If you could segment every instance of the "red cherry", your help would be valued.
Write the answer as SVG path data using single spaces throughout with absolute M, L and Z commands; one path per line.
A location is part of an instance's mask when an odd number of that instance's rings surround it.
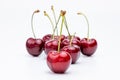
M 76 36 L 74 36 L 73 39 L 76 39 L 80 41 L 80 37 Z M 66 39 L 70 39 L 69 36 L 66 36 Z M 71 35 L 70 37 L 72 37 Z
M 87 23 L 88 28 L 87 33 L 87 38 L 83 38 L 81 41 L 81 45 L 80 48 L 81 46 L 81 51 L 84 55 L 89 56 L 93 55 L 95 52 L 97 48 L 97 41 L 94 39 L 89 39 L 89 22 L 86 15 L 85 14 L 80 12 L 81 13 L 77 13 L 78 15 L 82 15 L 85 19 Z
M 52 71 L 56 73 L 64 73 L 69 67 L 71 63 L 71 59 L 72 61 L 70 54 L 67 52 L 63 51 L 57 52 L 59 51 L 50 51 L 47 56 L 47 64 L 48 66 L 51 70 Z
M 43 36 L 43 38 L 42 38 L 44 42 L 46 42 L 52 39 L 52 35 L 50 34 L 46 34 L 48 35 Z M 62 35 L 61 38 L 61 41 L 65 39 L 65 35 Z M 60 37 L 61 36 L 54 36 L 54 39 L 59 39 Z
M 61 35 L 61 42 L 62 41 L 65 39 L 65 35 Z M 60 37 L 60 36 L 54 36 L 54 38 L 58 40 Z
M 52 40 L 52 39 L 48 41 L 47 41 L 44 46 L 45 46 L 44 49 L 45 49 L 45 53 L 48 54 L 49 51 L 54 50 L 58 50 L 58 42 L 60 42 L 56 39 Z M 63 46 L 61 43 L 60 47 L 62 48 Z
M 29 54 L 33 56 L 39 56 L 42 52 L 44 44 L 43 40 L 41 39 L 37 39 L 34 32 L 33 25 L 33 18 L 35 13 L 39 13 L 40 11 L 39 10 L 35 10 L 32 15 L 31 20 L 31 27 L 34 38 L 28 38 L 26 42 L 26 48 Z
M 42 40 L 45 42 L 49 41 L 51 39 L 52 35 L 50 34 L 45 34 L 47 35 L 43 36 Z
M 29 38 L 28 40 L 27 38 L 26 44 L 26 48 L 29 54 L 33 56 L 39 56 L 42 52 L 44 44 L 42 40 L 40 39 Z
M 83 38 L 81 41 L 81 50 L 82 54 L 87 55 L 85 56 L 90 56 L 94 54 L 97 48 L 97 41 L 95 39 L 91 39 L 87 40 L 87 38 Z
M 67 52 L 71 55 L 72 59 L 72 64 L 76 63 L 77 59 L 78 60 L 80 56 L 80 47 L 76 45 L 67 45 L 69 46 L 64 46 L 62 49 L 62 51 L 66 51 Z
M 71 43 L 79 46 L 80 48 L 80 41 L 75 38 L 73 38 Z M 70 40 L 68 39 L 64 39 L 62 42 L 63 46 L 66 46 L 70 44 Z

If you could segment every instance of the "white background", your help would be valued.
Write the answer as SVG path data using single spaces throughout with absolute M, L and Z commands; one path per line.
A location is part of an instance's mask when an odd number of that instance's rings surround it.
M 64 0 L 0 0 L 0 80 L 104 80 L 119 80 L 120 78 L 119 73 L 120 75 L 120 45 L 120 35 L 119 37 L 120 31 L 120 14 L 119 5 L 120 1 L 118 0 Z M 33 36 L 31 31 L 30 20 L 32 12 L 37 9 L 40 9 L 40 14 L 36 14 L 35 19 L 35 31 L 38 38 L 42 38 L 44 35 L 52 32 L 52 29 L 47 18 L 43 16 L 43 11 L 46 10 L 50 15 L 52 18 L 52 13 L 50 9 L 51 5 L 54 5 L 55 10 L 58 16 L 60 10 L 62 9 L 67 11 L 66 15 L 70 31 L 72 33 L 76 32 L 77 34 L 76 35 L 81 37 L 82 38 L 86 36 L 87 27 L 84 18 L 76 15 L 78 11 L 84 12 L 87 16 L 89 20 L 90 24 L 90 38 L 94 37 L 98 42 L 98 47 L 96 53 L 91 57 L 86 57 L 82 55 L 79 59 L 76 64 L 70 66 L 70 67 L 65 74 L 55 74 L 51 72 L 46 63 L 44 52 L 38 57 L 34 58 L 28 54 L 25 47 L 25 43 L 27 39 L 28 38 Z M 64 28 L 63 33 L 66 34 L 66 30 Z

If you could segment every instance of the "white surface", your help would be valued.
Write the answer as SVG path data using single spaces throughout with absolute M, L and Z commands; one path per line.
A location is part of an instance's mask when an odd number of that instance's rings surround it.
M 119 52 L 120 44 L 120 36 L 119 38 L 120 30 L 120 23 L 120 19 L 119 0 L 70 0 L 37 0 L 0 0 L 0 38 L 1 36 L 0 43 L 0 80 L 104 80 L 119 80 L 120 78 L 119 73 L 120 75 L 120 50 Z M 36 21 L 35 25 L 35 29 L 37 37 L 41 37 L 46 34 L 51 32 L 51 26 L 47 18 L 43 16 L 43 11 L 46 10 L 51 16 L 52 14 L 50 7 L 52 5 L 54 5 L 57 14 L 62 9 L 67 10 L 67 17 L 71 32 L 72 34 L 76 31 L 78 36 L 82 38 L 86 36 L 86 24 L 84 20 L 85 19 L 75 14 L 79 11 L 83 12 L 88 16 L 90 24 L 90 36 L 96 38 L 98 42 L 98 48 L 95 54 L 91 57 L 86 57 L 82 55 L 81 56 L 77 63 L 78 64 L 71 65 L 70 67 L 65 74 L 55 74 L 51 72 L 46 64 L 44 52 L 43 54 L 36 58 L 30 56 L 27 52 L 25 46 L 26 39 L 32 36 L 30 24 L 30 20 L 32 12 L 36 9 L 40 9 L 41 10 L 41 14 L 40 15 L 36 15 L 35 19 Z M 66 30 L 63 31 L 66 32 Z

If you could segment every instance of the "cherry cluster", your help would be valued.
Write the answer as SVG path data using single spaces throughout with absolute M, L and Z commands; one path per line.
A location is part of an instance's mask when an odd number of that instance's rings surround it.
M 26 42 L 26 48 L 29 54 L 35 57 L 39 56 L 42 52 L 43 50 L 47 57 L 46 58 L 47 64 L 48 66 L 51 70 L 52 71 L 56 73 L 63 73 L 68 69 L 71 64 L 75 64 L 76 62 L 79 58 L 81 53 L 86 56 L 92 56 L 95 52 L 97 48 L 97 42 L 96 40 L 92 38 L 91 40 L 89 37 L 89 23 L 87 18 L 85 14 L 81 13 L 76 13 L 79 15 L 80 15 L 84 16 L 87 22 L 88 26 L 88 31 L 87 38 L 80 39 L 80 37 L 76 36 L 75 37 L 75 33 L 72 35 L 70 34 L 66 19 L 65 14 L 66 16 L 66 11 L 61 10 L 59 16 L 57 20 L 53 6 L 51 6 L 51 9 L 53 13 L 55 22 L 55 27 L 53 24 L 52 20 L 49 15 L 48 15 L 46 11 L 44 11 L 44 15 L 47 16 L 51 23 L 52 24 L 53 32 L 52 34 L 46 34 L 42 39 L 38 38 L 36 38 L 33 27 L 33 18 L 35 13 L 39 13 L 40 11 L 38 10 L 34 11 L 31 18 L 31 26 L 34 38 L 28 38 Z M 68 36 L 63 35 L 62 32 L 63 26 L 64 24 L 68 33 Z M 57 26 L 61 19 L 61 21 L 60 32 L 58 36 L 58 28 Z M 57 35 L 55 35 L 55 32 L 57 32 Z

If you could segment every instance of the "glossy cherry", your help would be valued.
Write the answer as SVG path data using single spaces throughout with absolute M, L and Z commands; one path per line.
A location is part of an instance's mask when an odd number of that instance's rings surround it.
M 93 52 L 94 54 L 97 48 L 97 41 L 95 39 L 91 39 L 87 40 L 87 38 L 83 38 L 81 41 L 81 50 L 82 54 L 85 54 L 83 55 L 89 56 L 93 55 Z
M 72 60 L 70 54 L 67 52 L 63 51 L 57 52 L 59 51 L 50 51 L 47 56 L 47 64 L 48 66 L 51 70 L 52 71 L 56 73 L 63 73 L 68 69 L 70 65 Z
M 33 56 L 39 56 L 42 52 L 44 44 L 43 40 L 42 39 L 36 38 L 33 27 L 33 18 L 34 14 L 39 12 L 39 10 L 37 10 L 33 12 L 31 19 L 31 25 L 32 31 L 34 38 L 28 38 L 26 42 L 26 48 L 29 54 Z
M 58 50 L 58 42 L 60 42 L 56 39 L 52 39 L 48 41 L 47 41 L 44 46 L 45 46 L 44 49 L 44 50 L 47 55 L 49 51 L 52 51 L 56 50 L 54 51 Z M 60 46 L 62 48 L 63 47 L 62 42 Z
M 65 38 L 65 35 L 61 35 L 61 40 L 62 42 Z M 59 40 L 60 36 L 54 36 L 54 40 L 55 39 Z
M 50 34 L 46 34 L 48 35 L 43 36 L 43 38 L 42 38 L 44 42 L 46 42 L 52 39 L 52 35 Z M 61 41 L 65 39 L 65 35 L 62 35 L 61 37 Z M 61 36 L 53 36 L 55 37 L 53 38 L 58 40 L 60 37 Z
M 27 39 L 26 44 L 26 48 L 29 54 L 33 56 L 39 56 L 42 52 L 44 44 L 43 43 L 42 39 L 38 39 L 31 38 Z
M 80 41 L 75 38 L 73 38 L 71 43 L 79 46 L 80 48 Z M 63 46 L 71 45 L 70 44 L 70 39 L 64 39 L 62 42 Z
M 86 20 L 88 28 L 87 34 L 87 38 L 83 38 L 80 42 L 81 44 L 80 48 L 81 46 L 81 50 L 82 54 L 87 55 L 85 56 L 90 56 L 94 54 L 97 48 L 97 41 L 94 39 L 90 39 L 89 36 L 89 23 L 87 18 L 85 14 L 81 13 L 78 13 L 78 15 L 82 15 Z
M 50 34 L 45 34 L 47 35 L 43 36 L 42 40 L 45 42 L 49 41 L 51 39 L 52 35 Z
M 71 55 L 72 59 L 72 64 L 75 64 L 78 59 L 79 59 L 80 55 L 80 47 L 76 45 L 67 45 L 69 46 L 64 46 L 62 49 L 62 51 L 66 51 L 67 52 Z
M 80 37 L 76 36 L 74 36 L 73 39 L 75 40 L 76 39 L 80 41 L 81 40 Z M 71 39 L 72 36 L 68 37 L 70 36 L 66 36 L 66 39 Z

